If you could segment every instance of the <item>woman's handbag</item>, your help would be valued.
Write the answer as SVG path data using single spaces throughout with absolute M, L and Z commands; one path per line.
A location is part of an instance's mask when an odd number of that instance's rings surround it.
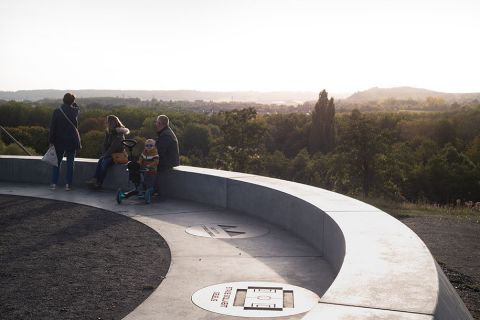
M 124 150 L 123 152 L 113 153 L 111 155 L 114 163 L 117 164 L 124 164 L 128 163 L 128 153 Z
M 58 160 L 56 151 L 54 146 L 51 146 L 44 155 L 41 160 L 53 166 L 58 167 Z

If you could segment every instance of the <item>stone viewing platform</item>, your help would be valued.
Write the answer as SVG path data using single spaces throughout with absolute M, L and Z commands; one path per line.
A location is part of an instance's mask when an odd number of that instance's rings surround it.
M 291 182 L 248 174 L 182 166 L 164 175 L 161 202 L 155 199 L 151 205 L 130 199 L 119 205 L 115 202 L 115 190 L 120 187 L 126 188 L 128 178 L 123 166 L 115 166 L 105 182 L 106 191 L 94 192 L 80 188 L 83 182 L 93 175 L 96 159 L 77 159 L 75 165 L 74 192 L 47 190 L 51 168 L 40 161 L 40 157 L 0 156 L 0 193 L 61 200 L 90 205 L 128 216 L 145 224 L 161 234 L 170 246 L 172 257 L 171 267 L 164 281 L 147 299 L 124 319 L 221 319 L 233 317 L 258 317 L 273 318 L 283 316 L 294 319 L 473 319 L 421 239 L 406 226 L 381 210 L 357 200 L 326 190 Z

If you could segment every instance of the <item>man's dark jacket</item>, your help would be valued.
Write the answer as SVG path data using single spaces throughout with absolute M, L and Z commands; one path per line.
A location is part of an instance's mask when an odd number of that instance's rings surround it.
M 80 149 L 81 143 L 75 129 L 69 121 L 65 117 L 60 110 L 61 109 L 56 109 L 53 114 L 50 126 L 49 139 L 49 143 L 52 143 L 56 149 L 61 150 L 71 151 Z M 62 104 L 60 107 L 76 128 L 78 125 L 78 117 L 79 111 L 78 107 L 73 107 L 68 105 Z
M 158 137 L 156 143 L 156 147 L 158 151 L 159 157 L 159 161 L 158 170 L 159 172 L 167 170 L 179 165 L 179 152 L 178 141 L 176 136 L 169 126 L 158 132 Z

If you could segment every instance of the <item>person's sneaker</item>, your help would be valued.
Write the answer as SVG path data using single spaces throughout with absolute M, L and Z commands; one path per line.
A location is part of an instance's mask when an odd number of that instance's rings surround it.
M 95 190 L 100 190 L 102 189 L 102 185 L 97 183 L 96 183 L 92 185 L 92 188 Z
M 51 184 L 49 188 L 51 189 L 49 190 L 56 190 L 56 184 Z
M 71 191 L 71 188 L 69 184 L 66 184 L 65 189 L 67 191 Z

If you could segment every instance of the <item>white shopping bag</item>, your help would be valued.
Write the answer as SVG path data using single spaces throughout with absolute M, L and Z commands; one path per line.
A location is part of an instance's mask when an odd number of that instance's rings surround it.
M 53 166 L 54 166 L 58 167 L 58 163 L 57 154 L 54 146 L 53 146 L 49 148 L 41 160 Z

